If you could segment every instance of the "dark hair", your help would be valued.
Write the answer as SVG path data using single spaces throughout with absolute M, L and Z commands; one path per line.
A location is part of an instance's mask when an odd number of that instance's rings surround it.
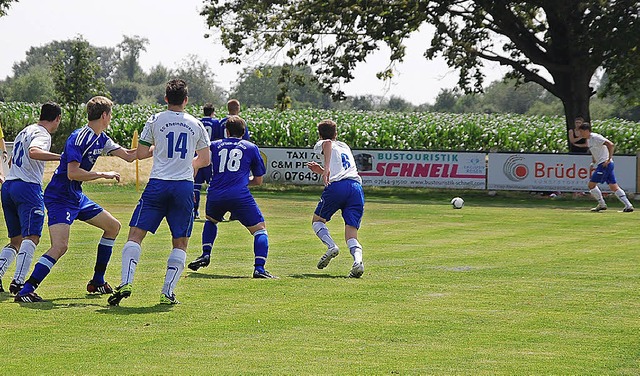
M 50 101 L 43 104 L 41 108 L 40 116 L 39 121 L 54 121 L 57 117 L 61 115 L 61 106 L 54 102 Z
M 580 115 L 579 115 L 575 117 L 574 121 L 577 120 L 579 120 L 584 121 L 585 119 Z
M 319 135 L 320 135 L 321 139 L 331 139 L 329 140 L 336 138 L 337 130 L 336 132 L 337 125 L 334 121 L 330 120 L 327 119 L 320 122 L 319 122 L 317 126 Z
M 244 135 L 246 127 L 246 121 L 239 116 L 235 115 L 232 115 L 227 118 L 226 124 L 226 128 L 228 132 L 230 137 L 241 137 Z
M 232 99 L 227 102 L 227 107 L 229 115 L 230 114 L 236 115 L 239 113 L 240 107 L 240 102 L 236 99 Z
M 110 114 L 112 110 L 113 102 L 109 99 L 103 96 L 96 96 L 87 101 L 86 108 L 89 121 L 100 119 L 103 113 Z
M 592 129 L 591 124 L 587 122 L 583 122 L 579 127 L 580 130 L 586 130 L 591 131 Z
M 215 108 L 213 104 L 211 103 L 206 103 L 203 108 L 203 109 L 204 116 L 210 116 L 215 112 Z
M 185 99 L 188 95 L 188 89 L 187 85 L 185 81 L 181 79 L 173 79 L 166 83 L 165 95 L 166 95 L 168 103 L 171 105 L 182 105 Z

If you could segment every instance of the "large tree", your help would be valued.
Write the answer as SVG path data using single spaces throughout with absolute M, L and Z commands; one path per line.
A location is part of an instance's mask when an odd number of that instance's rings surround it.
M 532 1 L 478 0 L 473 1 L 455 0 L 425 1 L 413 0 L 209 0 L 202 11 L 208 25 L 219 32 L 222 42 L 229 51 L 228 62 L 241 62 L 244 56 L 263 51 L 281 51 L 300 64 L 313 66 L 322 83 L 340 96 L 339 84 L 352 80 L 352 72 L 357 63 L 362 62 L 383 44 L 389 46 L 391 66 L 377 75 L 382 78 L 392 77 L 394 62 L 402 61 L 405 55 L 404 39 L 426 24 L 435 25 L 435 33 L 429 46 L 425 42 L 425 58 L 443 56 L 449 65 L 458 69 L 460 74 L 459 85 L 469 92 L 483 90 L 483 61 L 493 61 L 512 68 L 510 76 L 526 82 L 536 82 L 563 101 L 568 130 L 573 126 L 573 118 L 579 114 L 589 119 L 589 99 L 595 92 L 590 86 L 591 78 L 599 67 L 606 68 L 611 78 L 625 80 L 619 89 L 628 90 L 640 82 L 640 50 L 638 46 L 640 3 L 634 0 L 540 0 Z
M 0 17 L 4 16 L 7 14 L 7 10 L 9 9 L 12 2 L 17 2 L 17 0 L 0 0 Z

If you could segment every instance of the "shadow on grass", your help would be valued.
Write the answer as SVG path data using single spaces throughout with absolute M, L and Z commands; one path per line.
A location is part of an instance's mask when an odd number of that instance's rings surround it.
M 102 307 L 106 304 L 106 300 L 102 301 L 103 304 L 93 303 L 86 303 L 74 302 L 64 303 L 64 301 L 83 300 L 87 298 L 66 298 L 46 299 L 40 302 L 30 303 L 22 303 L 24 302 L 16 303 L 23 307 L 38 310 L 49 310 L 69 308 L 101 307 Z M 100 296 L 95 296 L 95 298 L 100 298 Z
M 294 274 L 290 275 L 290 277 L 299 279 L 314 278 L 335 279 L 345 279 L 349 277 L 342 275 L 318 274 L 312 273 L 305 273 L 303 274 Z
M 172 310 L 174 306 L 165 304 L 157 304 L 153 306 L 143 307 L 137 307 L 115 306 L 109 306 L 103 307 L 95 312 L 105 314 L 124 315 L 145 314 L 152 313 L 156 313 L 167 312 Z
M 191 278 L 212 279 L 244 279 L 251 278 L 250 276 L 224 275 L 209 274 L 195 273 L 191 273 L 187 275 L 186 274 L 185 278 Z

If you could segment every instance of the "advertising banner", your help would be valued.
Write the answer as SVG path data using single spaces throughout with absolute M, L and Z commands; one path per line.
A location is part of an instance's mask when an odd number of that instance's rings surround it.
M 371 150 L 353 150 L 354 157 L 364 185 L 369 186 L 390 186 L 469 189 L 486 189 L 486 153 L 411 151 Z M 322 163 L 322 156 L 316 155 L 312 149 L 266 148 L 261 148 L 267 168 L 265 182 L 270 182 L 298 184 L 321 184 L 320 177 L 307 169 L 306 164 L 309 160 Z
M 583 192 L 588 190 L 587 184 L 596 166 L 591 166 L 592 159 L 590 155 L 542 154 L 526 154 L 490 153 L 488 157 L 488 179 L 487 188 L 491 190 L 561 191 L 570 192 Z M 636 156 L 614 156 L 614 170 L 617 181 L 621 188 L 632 192 L 636 190 Z M 604 191 L 610 191 L 607 184 L 601 184 L 600 188 Z

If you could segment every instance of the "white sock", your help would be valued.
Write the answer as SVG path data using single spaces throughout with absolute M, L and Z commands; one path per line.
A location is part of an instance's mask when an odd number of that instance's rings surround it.
M 620 188 L 614 192 L 617 197 L 625 206 L 627 208 L 633 207 L 626 195 L 623 189 Z
M 186 260 L 186 253 L 183 249 L 174 248 L 171 252 L 168 259 L 167 264 L 167 270 L 162 290 L 162 293 L 168 296 L 172 295 L 175 288 L 184 269 L 185 264 Z
M 2 278 L 6 272 L 9 266 L 13 261 L 16 257 L 17 251 L 11 244 L 7 244 L 0 252 L 0 278 Z
M 363 259 L 362 254 L 362 247 L 358 240 L 354 238 L 352 238 L 347 240 L 347 245 L 349 248 L 350 252 L 354 259 L 355 264 L 356 263 L 362 263 Z
M 23 239 L 21 243 L 20 249 L 17 255 L 16 262 L 16 268 L 13 280 L 22 285 L 25 281 L 28 273 L 35 253 L 36 245 L 32 240 L 27 239 Z
M 122 284 L 133 284 L 134 276 L 137 265 L 140 258 L 141 251 L 141 247 L 138 243 L 131 241 L 127 241 L 124 246 L 122 252 L 122 263 L 121 280 Z
M 590 192 L 592 195 L 598 202 L 600 206 L 606 206 L 606 204 L 603 198 L 602 193 L 599 188 L 599 187 L 596 186 L 596 187 L 590 190 Z
M 329 231 L 324 222 L 313 222 L 312 225 L 314 231 L 318 238 L 329 248 L 336 247 L 336 244 L 330 235 Z

